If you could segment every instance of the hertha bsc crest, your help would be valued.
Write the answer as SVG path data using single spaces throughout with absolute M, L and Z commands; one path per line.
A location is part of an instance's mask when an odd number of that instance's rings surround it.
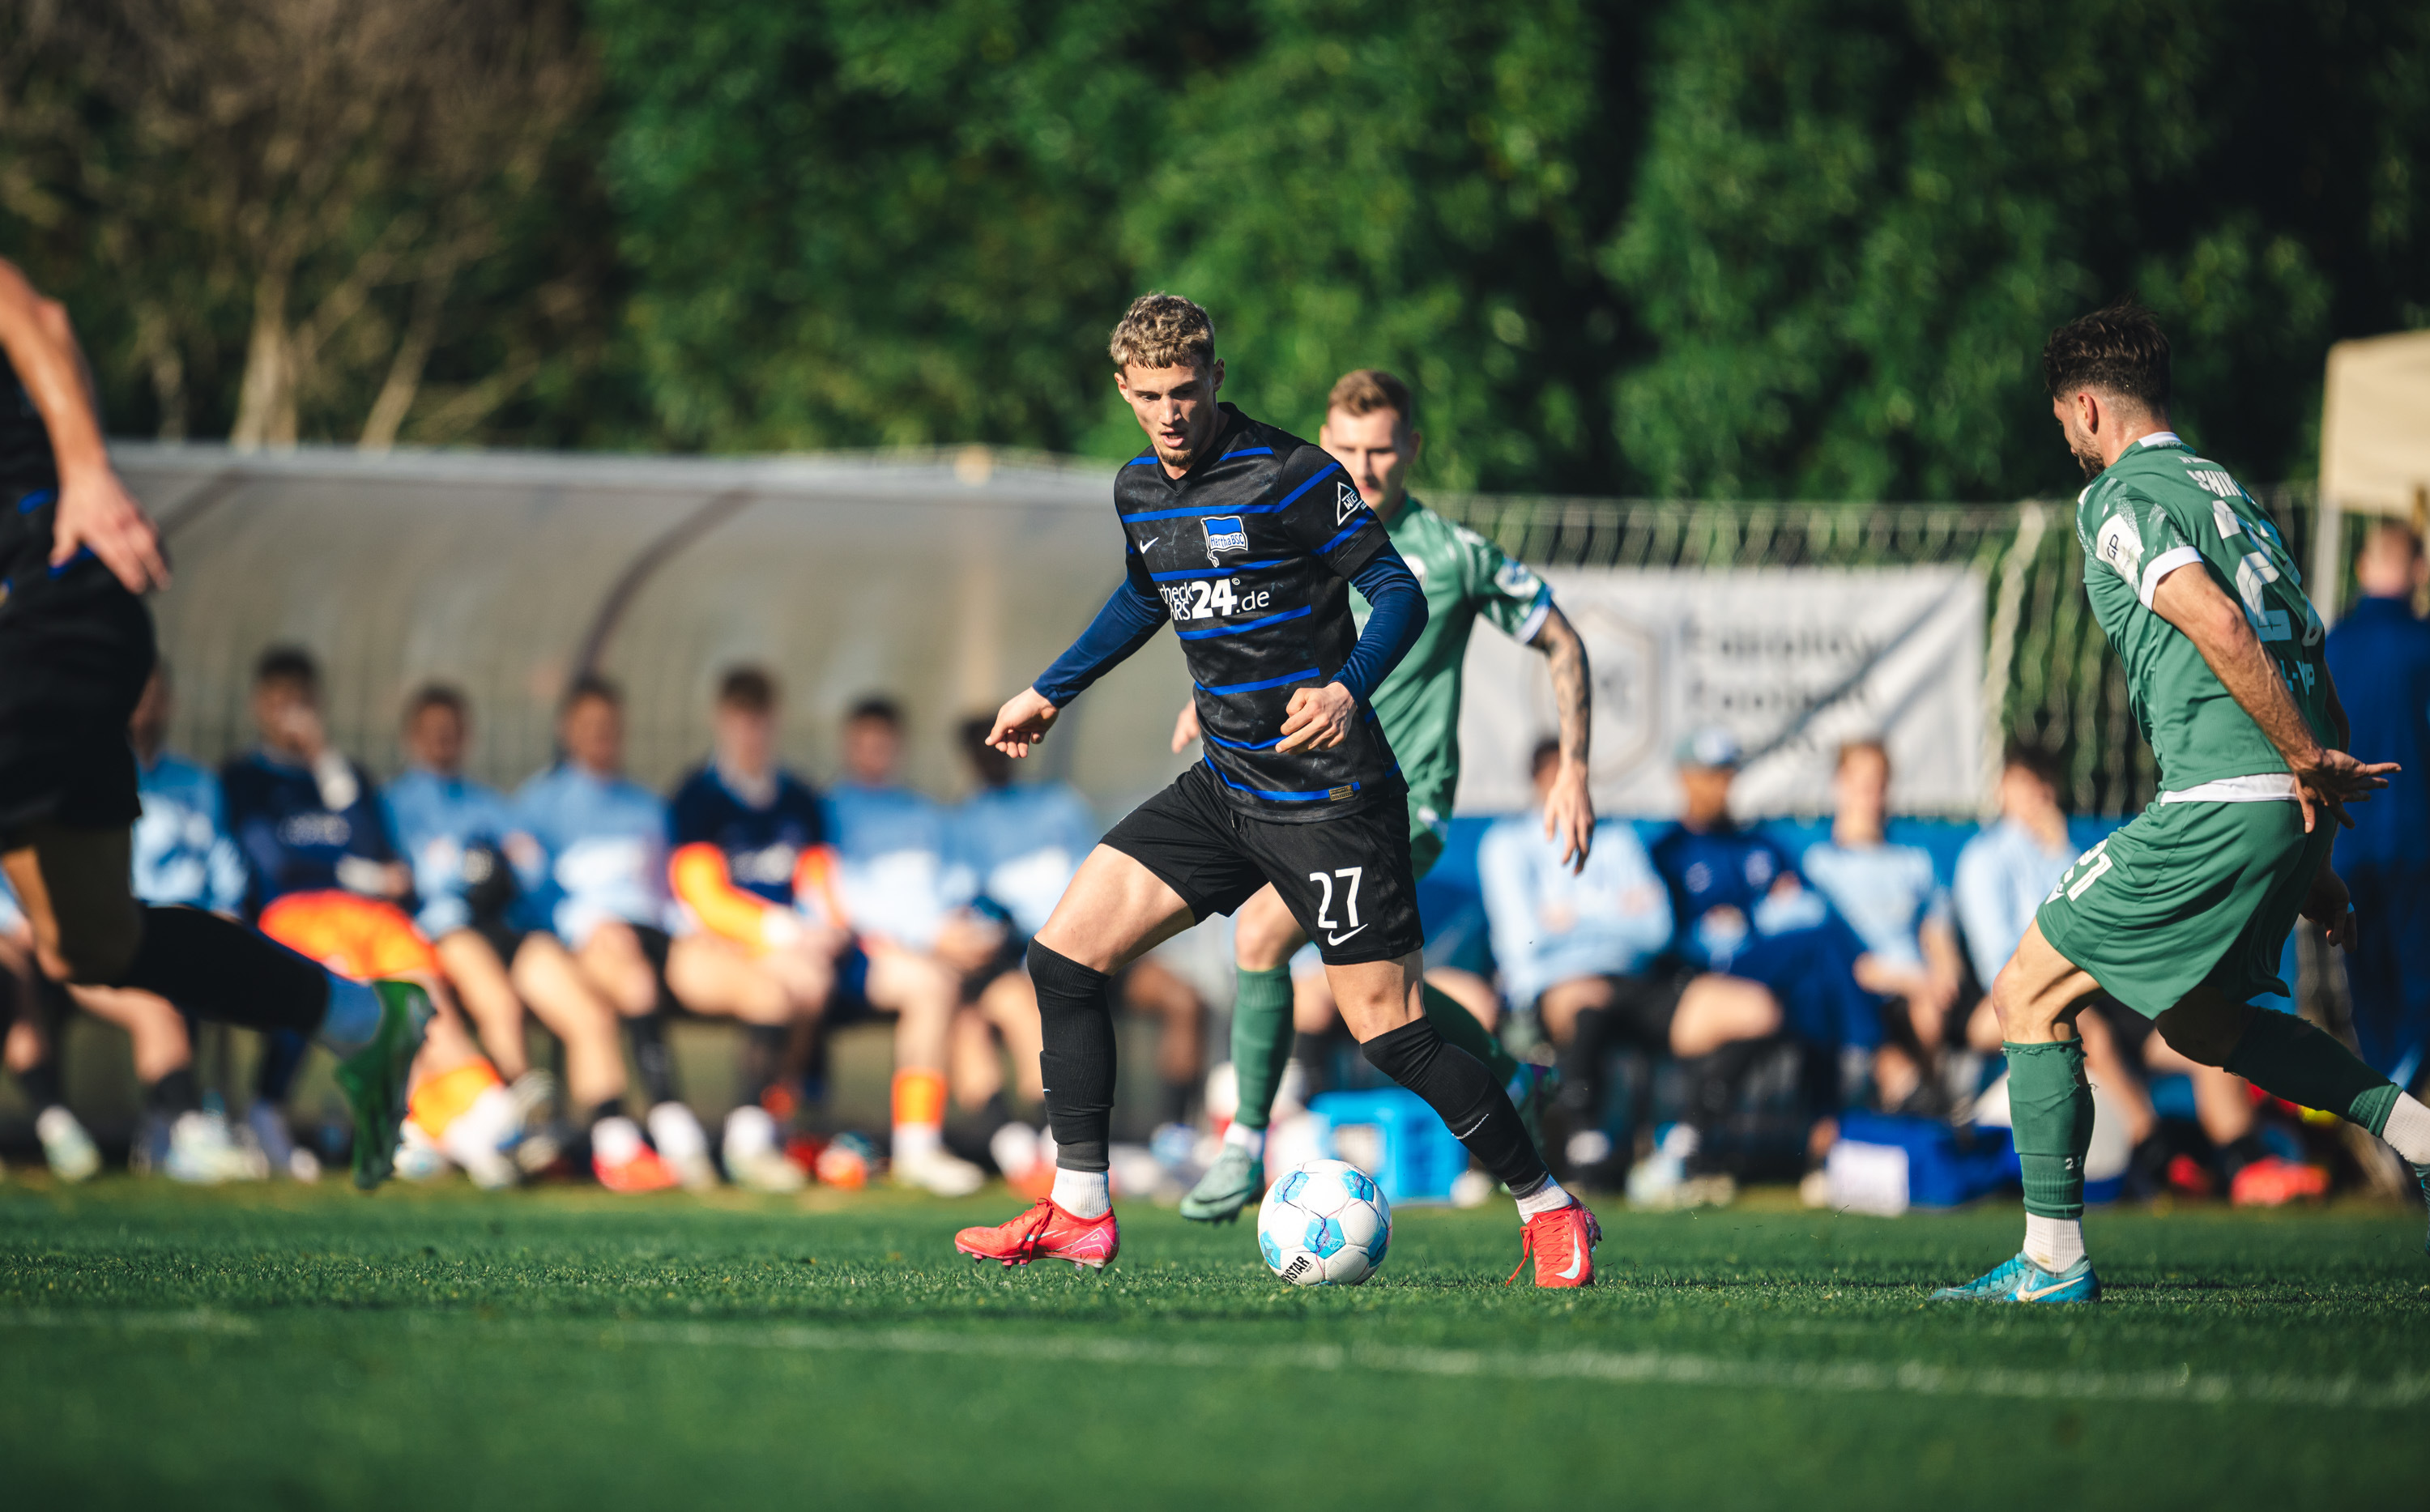
M 1240 517 L 1207 517 L 1203 522 L 1210 564 L 1220 565 L 1220 553 L 1226 552 L 1246 553 L 1248 546 L 1244 524 Z

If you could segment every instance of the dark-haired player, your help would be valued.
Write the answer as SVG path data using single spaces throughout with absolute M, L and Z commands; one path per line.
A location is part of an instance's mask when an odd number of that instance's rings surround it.
M 2169 428 L 2170 343 L 2149 312 L 2122 305 L 2075 320 L 2053 333 L 2042 355 L 2055 416 L 2090 484 L 2078 498 L 2077 527 L 2092 611 L 2124 665 L 2135 714 L 2159 762 L 2158 800 L 2063 872 L 1991 989 L 2003 1033 L 2028 1223 L 2022 1252 L 1973 1282 L 1935 1293 L 1939 1299 L 2039 1303 L 2093 1302 L 2100 1292 L 2081 1231 L 2084 1169 L 2094 1110 L 2074 1021 L 2096 991 L 2151 1019 L 2166 1042 L 2200 1064 L 2223 1067 L 2285 1101 L 2346 1117 L 2394 1146 L 2430 1188 L 2430 1111 L 2316 1026 L 2252 1001 L 2286 992 L 2275 967 L 2299 912 L 2342 945 L 2355 935 L 2349 895 L 2327 863 L 2344 804 L 2363 801 L 2395 765 L 2363 763 L 2342 751 L 2349 728 L 2322 656 L 2322 629 L 2270 517 L 2221 465 L 2197 455 Z
M 1125 578 L 1080 640 L 998 713 L 990 743 L 1017 757 L 1043 739 L 1068 702 L 1172 620 L 1190 668 L 1207 756 L 1118 824 L 1090 854 L 1028 950 L 1045 1044 L 1040 1064 L 1058 1148 L 1053 1194 L 1005 1224 L 962 1231 L 960 1252 L 1014 1265 L 1045 1255 L 1102 1267 L 1119 1248 L 1106 1171 L 1116 1058 L 1107 978 L 1135 955 L 1212 913 L 1228 913 L 1271 883 L 1322 953 L 1338 1007 L 1370 1062 L 1426 1101 L 1490 1171 L 1517 1194 L 1540 1287 L 1590 1283 L 1597 1222 L 1553 1180 L 1504 1090 L 1476 1058 L 1447 1043 L 1423 1012 L 1421 943 L 1403 779 L 1368 700 L 1426 623 L 1425 596 L 1348 473 L 1323 450 L 1216 402 L 1223 374 L 1206 311 L 1179 296 L 1151 294 L 1135 301 L 1108 342 L 1119 387 L 1152 444 L 1119 473 L 1114 501 L 1127 539 Z M 1373 607 L 1363 630 L 1354 623 L 1347 595 L 1354 582 Z
M 340 1057 L 337 1079 L 355 1111 L 354 1179 L 367 1188 L 389 1176 L 405 1107 L 405 1079 L 432 1008 L 420 987 L 398 981 L 352 984 L 235 922 L 197 908 L 141 906 L 130 891 L 131 824 L 140 813 L 136 767 L 126 725 L 156 658 L 150 617 L 139 594 L 168 580 L 155 528 L 117 478 L 107 455 L 79 348 L 63 307 L 38 293 L 14 266 L 0 260 L 0 345 L 8 358 L 0 391 L 0 865 L 29 921 L 41 971 L 56 981 L 151 990 L 199 1017 L 311 1035 Z

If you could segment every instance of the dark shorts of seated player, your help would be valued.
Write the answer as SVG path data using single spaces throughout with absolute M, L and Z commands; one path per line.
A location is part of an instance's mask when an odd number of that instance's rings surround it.
M 0 850 L 22 846 L 27 827 L 47 822 L 73 829 L 110 830 L 130 824 L 141 813 L 135 763 L 125 726 L 155 662 L 152 619 L 141 600 L 125 590 L 101 563 L 83 556 L 57 574 L 48 566 L 54 502 L 49 490 L 0 484 Z
M 1645 973 L 1607 977 L 1614 995 L 1604 1009 L 1604 1031 L 1609 1040 L 1637 1045 L 1657 1054 L 1668 1054 L 1672 1026 L 1686 989 L 1700 973 L 1694 967 L 1657 968 Z
M 1137 860 L 1179 893 L 1199 921 L 1215 914 L 1228 915 L 1270 881 L 1329 966 L 1395 959 L 1421 950 L 1423 939 L 1410 859 L 1407 811 L 1399 801 L 1376 804 L 1311 822 L 1264 822 L 1243 814 L 1215 789 L 1217 781 L 1202 764 L 1194 766 L 1119 822 L 1101 842 Z
M 2334 822 L 2320 822 L 2308 837 L 2294 801 L 2155 803 L 2073 864 L 2035 917 L 2044 938 L 2067 959 L 2091 975 L 2113 1000 L 2148 1018 L 2169 1011 L 2198 987 L 2207 983 L 2232 1003 L 2288 992 L 2276 972 L 2286 940 L 2337 831 Z

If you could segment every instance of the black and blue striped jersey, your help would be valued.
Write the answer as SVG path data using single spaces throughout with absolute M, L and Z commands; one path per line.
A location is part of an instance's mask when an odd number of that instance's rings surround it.
M 1164 602 L 1193 679 L 1206 760 L 1233 804 L 1264 819 L 1315 819 L 1389 798 L 1397 802 L 1406 789 L 1379 723 L 1363 704 L 1350 737 L 1335 749 L 1284 754 L 1274 750 L 1292 691 L 1334 680 L 1359 639 L 1347 592 L 1350 578 L 1390 547 L 1388 535 L 1343 468 L 1322 448 L 1223 406 L 1224 425 L 1206 458 L 1175 480 L 1151 453 L 1123 467 L 1116 482 L 1116 507 L 1128 539 L 1126 565 L 1133 587 Z

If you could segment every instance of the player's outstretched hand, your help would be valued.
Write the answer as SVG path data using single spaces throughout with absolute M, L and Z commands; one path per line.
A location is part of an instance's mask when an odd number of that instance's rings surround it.
M 1561 863 L 1570 866 L 1574 873 L 1582 873 L 1589 857 L 1595 818 L 1584 767 L 1564 757 L 1561 762 L 1544 807 L 1544 832 L 1548 839 L 1557 839 L 1563 846 Z
M 1291 693 L 1276 751 L 1284 753 L 1333 749 L 1345 741 L 1357 713 L 1356 698 L 1340 682 L 1330 682 L 1320 687 L 1300 689 Z
M 1171 751 L 1177 756 L 1185 751 L 1190 743 L 1202 738 L 1198 713 L 1193 699 L 1183 706 L 1176 719 L 1171 743 Z
M 159 549 L 157 528 L 109 468 L 104 467 L 62 479 L 54 527 L 53 567 L 65 566 L 80 550 L 88 549 L 133 593 L 169 586 L 170 574 Z
M 2303 915 L 2320 925 L 2328 943 L 2352 951 L 2356 946 L 2357 928 L 2349 890 L 2330 867 L 2322 865 L 2301 908 Z
M 2298 783 L 2298 799 L 2304 814 L 2306 834 L 2314 828 L 2316 812 L 2325 812 L 2343 827 L 2352 828 L 2355 821 L 2343 811 L 2345 804 L 2367 802 L 2372 791 L 2388 786 L 2388 776 L 2402 770 L 2397 762 L 2364 763 L 2347 753 L 2321 747 L 2315 756 L 2289 763 Z
M 1010 757 L 1024 758 L 1043 739 L 1059 715 L 1059 707 L 1050 703 L 1033 688 L 1024 688 L 1000 708 L 986 743 Z

